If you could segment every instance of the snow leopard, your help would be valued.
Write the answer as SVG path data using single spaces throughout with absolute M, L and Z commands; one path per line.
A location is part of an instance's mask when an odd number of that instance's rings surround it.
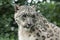
M 60 40 L 60 28 L 54 24 L 48 21 L 41 13 L 37 12 L 35 7 L 33 6 L 22 5 L 21 7 L 20 5 L 17 11 L 14 15 L 14 18 L 18 26 L 18 40 Z

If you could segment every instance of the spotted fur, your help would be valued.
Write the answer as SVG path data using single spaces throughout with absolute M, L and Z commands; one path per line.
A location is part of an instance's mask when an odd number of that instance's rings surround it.
M 20 6 L 20 9 L 16 12 L 14 16 L 15 20 L 18 25 L 18 34 L 19 40 L 60 40 L 60 28 L 59 28 L 55 25 L 47 21 L 47 20 L 44 16 L 37 12 L 36 11 L 34 8 L 35 7 L 29 6 Z

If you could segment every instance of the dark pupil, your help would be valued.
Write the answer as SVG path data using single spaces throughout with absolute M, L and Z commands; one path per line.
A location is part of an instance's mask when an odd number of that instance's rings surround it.
M 32 15 L 32 18 L 35 18 L 35 15 Z
M 27 15 L 24 14 L 22 17 L 23 22 L 24 21 Z
M 26 17 L 26 15 L 23 15 L 23 17 Z

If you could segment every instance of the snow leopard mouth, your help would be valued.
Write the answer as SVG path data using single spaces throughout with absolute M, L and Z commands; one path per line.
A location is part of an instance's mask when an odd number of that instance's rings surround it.
M 28 29 L 35 26 L 31 24 L 28 24 L 23 27 Z
M 32 33 L 34 30 L 35 32 L 34 26 L 36 25 L 28 25 L 30 24 L 23 26 L 26 30 Z

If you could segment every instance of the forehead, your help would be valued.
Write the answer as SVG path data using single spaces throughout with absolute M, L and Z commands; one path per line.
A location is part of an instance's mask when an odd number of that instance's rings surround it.
M 36 15 L 38 13 L 34 12 L 26 11 L 25 10 L 18 13 L 20 15 Z
M 19 10 L 17 11 L 17 15 L 16 16 L 28 15 L 36 15 L 37 13 L 33 7 L 31 6 L 20 6 Z
M 25 6 L 20 6 L 19 9 L 21 11 L 25 10 L 26 11 L 35 11 L 35 10 L 32 6 L 28 6 L 24 5 Z
M 32 8 L 32 6 L 28 6 L 24 5 L 25 6 L 20 6 L 19 10 L 20 9 L 25 9 Z

